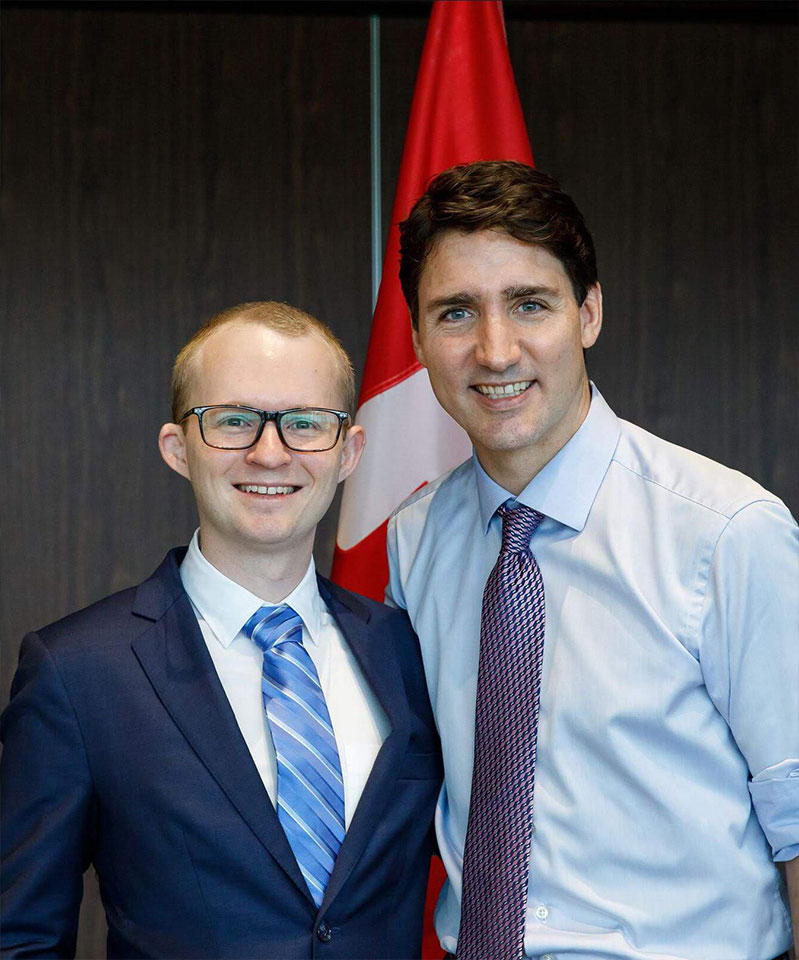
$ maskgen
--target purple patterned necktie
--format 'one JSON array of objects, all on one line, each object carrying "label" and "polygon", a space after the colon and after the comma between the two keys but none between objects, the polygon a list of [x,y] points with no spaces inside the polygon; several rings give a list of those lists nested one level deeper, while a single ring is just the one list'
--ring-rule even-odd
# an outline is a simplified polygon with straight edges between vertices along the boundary
[{"label": "purple patterned necktie", "polygon": [[544,585],[538,564],[530,551],[530,539],[544,516],[523,504],[511,509],[504,505],[498,509],[502,519],[502,543],[499,556],[484,588],[476,704],[474,763],[469,814],[463,862],[461,917],[457,949],[457,960],[520,960],[524,955],[523,947],[533,816],[533,793],[545,620]]}]

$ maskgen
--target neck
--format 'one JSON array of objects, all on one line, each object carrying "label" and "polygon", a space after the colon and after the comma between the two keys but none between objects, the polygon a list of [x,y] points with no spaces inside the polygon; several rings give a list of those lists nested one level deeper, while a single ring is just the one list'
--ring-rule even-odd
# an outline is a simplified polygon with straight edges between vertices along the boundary
[{"label": "neck", "polygon": [[248,550],[245,545],[238,544],[232,549],[204,534],[201,527],[200,534],[200,548],[203,555],[217,570],[264,601],[275,603],[281,602],[295,589],[306,573],[312,554],[313,538],[300,549],[294,544],[291,550],[280,551],[272,549],[268,552],[262,547]]},{"label": "neck", "polygon": [[520,456],[520,451],[514,451],[514,456],[489,453],[485,458],[479,449],[477,453],[481,465],[488,475],[502,488],[517,497],[547,463],[553,458],[560,448],[547,451],[537,447],[533,450],[524,451],[525,456]]}]

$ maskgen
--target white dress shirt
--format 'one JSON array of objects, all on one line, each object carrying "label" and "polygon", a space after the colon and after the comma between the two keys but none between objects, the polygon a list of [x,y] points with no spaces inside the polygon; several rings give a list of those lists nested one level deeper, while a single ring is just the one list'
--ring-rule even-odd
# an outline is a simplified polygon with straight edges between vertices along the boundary
[{"label": "white dress shirt", "polygon": [[[180,569],[181,579],[195,611],[202,634],[241,732],[273,805],[277,798],[277,767],[274,747],[262,704],[261,681],[263,653],[241,628],[262,605],[275,606],[259,598],[220,572],[202,555],[196,530]],[[328,708],[340,756],[345,795],[345,823],[348,827],[370,774],[375,759],[390,729],[385,713],[367,683],[339,628],[319,593],[314,562],[312,558],[300,584],[281,602],[290,606],[303,620],[303,643],[316,668]]]},{"label": "white dress shirt", "polygon": [[[526,956],[576,960],[771,960],[789,947],[790,932],[783,888],[774,862],[799,855],[799,554],[796,524],[783,504],[754,481],[618,419],[595,389],[587,418],[574,436],[515,499],[545,514],[531,542],[545,585],[546,620],[525,943]],[[491,480],[475,457],[405,501],[389,523],[390,594],[408,612],[420,642],[444,755],[445,781],[436,817],[439,846],[449,877],[436,911],[436,925],[443,946],[454,954],[460,913],[462,860],[470,801],[482,591],[500,550],[501,522],[495,511],[511,495]]]}]

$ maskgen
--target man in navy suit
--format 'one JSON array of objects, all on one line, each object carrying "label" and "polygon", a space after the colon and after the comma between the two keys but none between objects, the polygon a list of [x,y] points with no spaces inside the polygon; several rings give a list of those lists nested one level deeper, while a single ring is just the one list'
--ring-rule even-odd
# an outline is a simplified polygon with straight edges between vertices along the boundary
[{"label": "man in navy suit", "polygon": [[351,363],[331,332],[312,317],[282,303],[243,304],[213,318],[181,351],[173,375],[173,421],[161,428],[159,444],[165,462],[192,483],[201,523],[189,547],[171,551],[150,579],[25,637],[9,706],[3,717],[2,900],[4,957],[74,956],[83,871],[94,864],[108,919],[108,957],[406,958],[418,956],[434,807],[441,780],[439,749],[415,637],[403,613],[354,595],[315,575],[312,553],[315,531],[340,482],[355,468],[366,438],[349,417],[355,391]]}]

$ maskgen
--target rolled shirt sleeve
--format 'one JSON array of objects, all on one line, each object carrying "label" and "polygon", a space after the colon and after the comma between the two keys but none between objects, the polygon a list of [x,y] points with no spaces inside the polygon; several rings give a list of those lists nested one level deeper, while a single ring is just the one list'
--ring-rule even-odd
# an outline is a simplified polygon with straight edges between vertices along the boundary
[{"label": "rolled shirt sleeve", "polygon": [[787,861],[799,857],[799,766],[799,759],[794,758],[777,764],[762,771],[751,780],[749,787],[754,808],[771,847],[775,861]]},{"label": "rolled shirt sleeve", "polygon": [[708,692],[727,723],[749,767],[752,804],[776,860],[788,860],[799,855],[799,626],[799,530],[787,509],[778,501],[763,500],[748,504],[732,516],[719,536],[709,566],[699,638],[700,661]]}]

